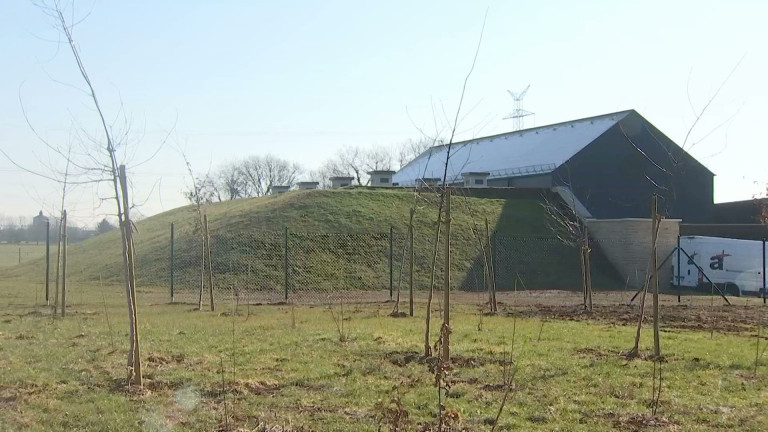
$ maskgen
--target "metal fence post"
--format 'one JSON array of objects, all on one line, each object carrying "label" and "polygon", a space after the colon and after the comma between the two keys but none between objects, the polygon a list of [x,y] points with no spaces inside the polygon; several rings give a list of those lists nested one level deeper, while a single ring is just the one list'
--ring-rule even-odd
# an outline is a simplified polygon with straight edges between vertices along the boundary
[{"label": "metal fence post", "polygon": [[680,296],[679,291],[681,284],[681,275],[680,271],[681,271],[680,265],[681,267],[680,246],[680,235],[678,235],[677,240],[677,267],[676,265],[677,274],[675,278],[676,283],[678,291],[678,295],[677,298],[679,304],[681,300]]},{"label": "metal fence post", "polygon": [[766,302],[766,240],[767,239],[763,238],[762,243],[762,267],[763,285],[762,283],[763,289],[763,301],[764,305]]},{"label": "metal fence post", "polygon": [[390,226],[389,237],[389,256],[388,254],[389,262],[389,298],[391,302],[393,295],[393,236],[394,230],[393,226]]},{"label": "metal fence post", "polygon": [[289,259],[288,252],[289,254],[288,243],[288,237],[289,233],[288,230],[287,225],[284,229],[284,240],[283,244],[284,248],[284,298],[287,303],[289,296]]},{"label": "metal fence post", "polygon": [[175,233],[174,224],[172,221],[170,229],[170,263],[169,268],[170,290],[170,295],[171,303],[175,302],[175,291],[174,280],[175,276],[174,271],[174,247]]}]

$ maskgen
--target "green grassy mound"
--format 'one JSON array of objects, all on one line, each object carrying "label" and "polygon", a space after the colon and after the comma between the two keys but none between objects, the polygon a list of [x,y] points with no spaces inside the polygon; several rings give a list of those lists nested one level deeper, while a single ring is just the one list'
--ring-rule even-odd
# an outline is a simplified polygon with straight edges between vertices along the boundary
[{"label": "green grassy mound", "polygon": [[[212,238],[212,260],[216,287],[263,290],[283,290],[285,278],[285,251],[287,245],[289,286],[297,290],[374,290],[388,288],[390,275],[390,232],[392,228],[392,272],[395,285],[407,286],[408,274],[407,229],[409,209],[414,206],[414,282],[417,289],[428,289],[434,242],[438,197],[434,194],[407,191],[359,188],[344,190],[295,191],[285,194],[217,203],[206,206]],[[552,238],[546,213],[536,198],[495,199],[454,196],[452,203],[452,286],[468,290],[484,290],[484,271],[478,238],[485,238],[485,219],[490,220],[498,289],[526,288],[531,289],[574,289],[578,287],[580,275],[578,251]],[[174,278],[178,287],[199,287],[201,247],[196,213],[191,205],[165,212],[138,222],[135,236],[138,280],[142,284],[167,285],[170,273],[170,225],[175,225]],[[122,279],[119,232],[113,231],[69,247],[69,276],[84,280],[118,281]],[[609,266],[602,265],[598,255],[593,271],[594,287],[617,288]],[[442,284],[443,246],[440,239],[436,284]],[[13,271],[39,271],[23,265]]]}]

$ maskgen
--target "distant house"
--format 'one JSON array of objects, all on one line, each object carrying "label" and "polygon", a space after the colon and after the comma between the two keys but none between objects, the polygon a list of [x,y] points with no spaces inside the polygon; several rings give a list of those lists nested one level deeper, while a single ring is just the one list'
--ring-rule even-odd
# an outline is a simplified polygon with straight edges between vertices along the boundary
[{"label": "distant house", "polygon": [[36,227],[43,227],[49,222],[49,218],[46,216],[44,216],[42,210],[41,210],[37,216],[33,217],[33,226]]},{"label": "distant house", "polygon": [[[545,189],[553,190],[569,201],[577,201],[576,206],[585,210],[586,216],[601,219],[650,217],[650,197],[655,193],[662,197],[661,208],[665,216],[695,223],[709,220],[713,207],[713,173],[701,164],[634,110],[609,114],[454,143],[448,165],[447,180],[450,184],[463,185],[467,173],[487,173],[487,187],[503,187]],[[421,178],[442,177],[448,145],[431,147],[405,166],[394,175],[393,181],[401,186],[420,186]]]}]

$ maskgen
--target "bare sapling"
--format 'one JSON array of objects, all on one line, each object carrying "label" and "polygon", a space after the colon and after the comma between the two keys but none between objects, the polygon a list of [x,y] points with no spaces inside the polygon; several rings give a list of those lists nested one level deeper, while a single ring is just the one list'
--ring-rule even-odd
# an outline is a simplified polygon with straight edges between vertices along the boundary
[{"label": "bare sapling", "polygon": [[54,300],[52,310],[52,315],[55,317],[58,313],[59,300],[60,284],[61,262],[61,251],[63,235],[63,224],[60,222],[63,221],[63,210],[59,225],[59,231],[57,247],[57,258],[55,274],[55,283]]},{"label": "bare sapling", "polygon": [[348,342],[350,339],[347,329],[345,332],[344,325],[345,318],[344,315],[344,305],[343,300],[340,300],[340,311],[338,317],[335,313],[333,308],[333,304],[330,300],[328,307],[333,321],[336,327],[339,342]]},{"label": "bare sapling", "polygon": [[203,310],[203,296],[205,287],[206,273],[206,257],[208,252],[207,243],[207,236],[205,228],[205,217],[204,208],[205,200],[202,195],[200,182],[196,180],[192,166],[185,153],[179,149],[179,151],[185,163],[189,175],[192,181],[192,188],[187,194],[188,199],[194,204],[194,210],[196,215],[194,231],[199,235],[201,252],[200,263],[200,283],[198,293],[198,310]]},{"label": "bare sapling", "polygon": [[[477,46],[473,59],[472,64],[464,80],[459,101],[452,125],[449,139],[446,145],[446,154],[443,167],[443,171],[440,192],[440,199],[437,213],[433,253],[432,260],[429,292],[426,310],[425,347],[425,357],[429,357],[432,355],[429,342],[430,336],[430,327],[431,313],[436,267],[439,247],[440,233],[443,209],[448,191],[448,170],[450,162],[452,148],[459,122],[459,120],[468,82],[474,70],[477,60],[482,42],[487,15],[486,11]],[[449,305],[444,305],[444,312]]]},{"label": "bare sapling", "polygon": [[512,392],[515,388],[515,378],[517,374],[520,361],[524,346],[523,346],[515,360],[512,359],[514,348],[508,353],[505,348],[502,354],[502,386],[504,390],[504,394],[501,401],[497,412],[492,424],[491,432],[495,432],[498,426],[499,420],[504,409]]},{"label": "bare sapling", "polygon": [[62,213],[62,233],[61,244],[62,258],[61,267],[62,269],[61,274],[62,278],[61,285],[61,318],[65,317],[67,301],[67,236],[67,212],[65,209]]},{"label": "bare sapling", "polygon": [[130,218],[130,210],[127,188],[127,177],[125,165],[119,165],[118,178],[121,192],[118,196],[122,198],[123,204],[120,218],[124,249],[123,250],[126,270],[128,309],[130,326],[129,331],[130,344],[129,349],[129,358],[127,367],[128,373],[128,383],[142,386],[142,371],[140,357],[140,352],[136,296],[136,284],[135,261],[133,234],[134,226]]},{"label": "bare sapling", "polygon": [[398,280],[397,284],[396,297],[394,303],[392,312],[390,314],[391,317],[404,317],[406,313],[400,311],[401,297],[401,293],[402,279],[403,275],[406,252],[408,244],[404,242],[402,250]]},{"label": "bare sapling", "polygon": [[[655,259],[652,255],[649,259],[646,273],[643,284],[639,315],[633,348],[626,352],[624,355],[629,358],[636,358],[639,354],[639,347],[642,324],[644,319],[646,298],[649,286],[654,276]],[[651,254],[654,255],[656,250],[655,243],[658,238],[658,234],[660,227],[654,211],[652,222],[652,241]]]},{"label": "bare sapling", "polygon": [[415,211],[414,207],[411,207],[409,213],[409,228],[408,232],[409,250],[409,313],[410,317],[414,317],[414,262],[415,258],[414,243],[414,229],[413,220]]},{"label": "bare sapling", "polygon": [[204,243],[205,253],[204,258],[207,263],[207,268],[205,267],[209,292],[209,297],[211,312],[215,311],[214,291],[213,280],[213,276],[211,254],[211,247],[210,234],[207,213],[204,217]]},{"label": "bare sapling", "polygon": [[581,283],[584,310],[592,312],[592,288],[589,258],[590,253],[588,229],[586,223],[577,211],[577,205],[575,195],[571,202],[561,202],[546,195],[542,204],[548,216],[549,229],[561,242],[579,250],[580,259]]},{"label": "bare sapling", "polygon": [[[74,2],[70,2],[69,10],[58,0],[39,0],[34,4],[54,22],[54,26],[61,34],[64,44],[70,51],[83,85],[82,92],[91,104],[101,137],[89,134],[86,127],[78,127],[83,136],[79,143],[81,148],[74,152],[60,148],[46,141],[34,128],[27,118],[28,124],[40,141],[54,154],[67,162],[64,185],[91,184],[106,183],[110,184],[111,194],[108,199],[113,200],[121,233],[121,246],[123,266],[123,273],[129,316],[129,343],[127,367],[129,385],[142,385],[136,302],[136,272],[134,262],[135,253],[133,235],[135,227],[130,218],[129,211],[131,204],[127,193],[128,187],[125,166],[118,161],[118,152],[126,147],[129,128],[120,132],[116,141],[113,135],[116,128],[106,122],[107,117],[90,76],[86,68],[78,45],[73,35],[74,28],[81,21],[74,21]],[[76,172],[74,181],[67,181],[70,162]],[[62,183],[53,176],[43,175],[41,176]],[[64,206],[64,200],[62,195],[62,211]]]},{"label": "bare sapling", "polygon": [[430,329],[433,297],[434,293],[434,286],[436,267],[437,254],[440,236],[441,219],[442,207],[438,212],[438,218],[437,227],[435,233],[433,256],[430,274],[430,279],[425,318],[424,356],[425,358],[432,357],[432,352],[430,340],[431,333]]},{"label": "bare sapling", "polygon": [[652,200],[653,234],[652,241],[651,264],[652,277],[654,289],[653,294],[653,327],[654,349],[654,357],[657,359],[661,358],[660,335],[659,294],[658,252],[657,251],[658,237],[661,221],[661,217],[658,212],[658,196],[654,194]]},{"label": "bare sapling", "polygon": [[451,268],[451,224],[452,220],[451,211],[451,191],[447,188],[446,193],[445,230],[445,238],[444,242],[445,250],[444,254],[443,283],[443,322],[440,329],[442,344],[441,361],[450,365],[450,335],[451,331],[450,322],[450,294],[451,276],[450,272]]},{"label": "bare sapling", "polygon": [[489,221],[487,217],[485,219],[485,236],[487,240],[487,251],[486,255],[487,265],[489,296],[490,309],[492,313],[498,313],[498,306],[496,296],[496,284],[495,280],[494,257],[493,253],[491,232],[489,226]]}]

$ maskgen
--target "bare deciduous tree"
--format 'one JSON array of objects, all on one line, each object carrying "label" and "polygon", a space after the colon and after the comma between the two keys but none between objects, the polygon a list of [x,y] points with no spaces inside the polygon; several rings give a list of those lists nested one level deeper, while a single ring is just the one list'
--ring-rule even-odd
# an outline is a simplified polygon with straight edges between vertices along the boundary
[{"label": "bare deciduous tree", "polygon": [[592,287],[590,257],[591,251],[587,226],[584,220],[577,212],[576,208],[577,204],[575,196],[570,203],[560,201],[546,196],[542,204],[549,217],[549,228],[560,241],[567,245],[578,248],[580,253],[581,281],[583,296],[583,305],[585,310],[591,312],[593,308],[592,299]]},{"label": "bare deciduous tree", "polygon": [[420,155],[425,151],[434,145],[439,145],[443,143],[427,137],[423,137],[417,140],[410,139],[402,143],[396,148],[395,154],[398,168],[401,168]]},{"label": "bare deciduous tree", "polygon": [[238,163],[234,162],[223,165],[217,170],[216,175],[215,183],[218,196],[225,200],[232,200],[248,196],[248,184],[245,179]]},{"label": "bare deciduous tree", "polygon": [[[193,177],[193,183],[190,189],[184,192],[184,196],[190,203],[198,205],[205,204],[209,204],[218,201],[222,201],[222,198],[218,189],[214,181],[209,174],[206,174],[201,177]],[[194,176],[193,172],[189,171],[190,176]]]},{"label": "bare deciduous tree", "polygon": [[293,185],[301,172],[301,168],[298,164],[292,163],[284,159],[270,155],[264,156],[252,156],[238,163],[239,168],[240,184],[243,189],[243,196],[248,197],[261,196],[270,194],[273,186],[280,185]]},{"label": "bare deciduous tree", "polygon": [[[113,200],[121,233],[121,244],[123,263],[123,272],[129,320],[129,343],[127,365],[128,385],[142,385],[142,371],[140,357],[137,308],[136,303],[136,270],[134,264],[134,253],[133,234],[135,227],[129,215],[131,203],[128,196],[128,183],[125,166],[117,158],[127,144],[130,128],[124,115],[122,129],[114,124],[109,124],[94,85],[88,73],[73,34],[76,25],[82,21],[75,20],[74,5],[64,6],[60,0],[41,0],[34,3],[42,13],[51,19],[54,27],[63,37],[63,46],[68,48],[75,62],[78,74],[82,81],[83,88],[79,89],[93,109],[94,119],[100,131],[99,136],[92,135],[78,121],[72,120],[77,126],[75,133],[79,147],[70,152],[45,140],[35,129],[24,112],[28,124],[37,138],[43,143],[51,154],[66,161],[73,179],[69,184],[97,184],[106,183],[110,185],[110,195],[101,201]],[[24,170],[50,180],[59,181],[56,177],[26,169]],[[165,141],[163,141],[153,155],[161,149]]]}]

